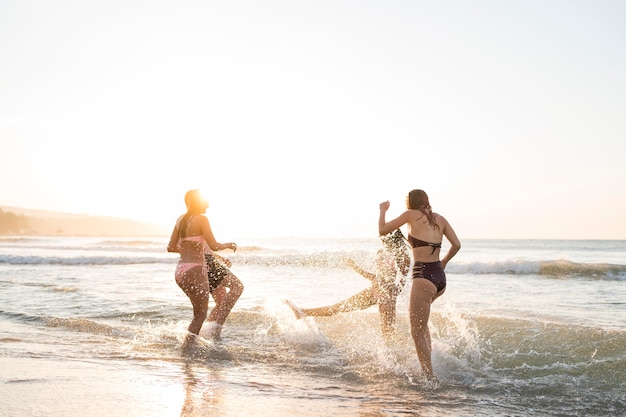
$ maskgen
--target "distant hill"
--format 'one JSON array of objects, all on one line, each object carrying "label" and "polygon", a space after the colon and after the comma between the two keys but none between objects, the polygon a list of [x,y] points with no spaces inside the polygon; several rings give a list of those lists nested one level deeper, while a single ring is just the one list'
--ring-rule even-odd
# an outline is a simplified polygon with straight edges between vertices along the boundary
[{"label": "distant hill", "polygon": [[78,236],[167,236],[171,232],[164,225],[141,222],[129,219],[57,212],[11,207],[0,206],[0,235],[37,235]]}]

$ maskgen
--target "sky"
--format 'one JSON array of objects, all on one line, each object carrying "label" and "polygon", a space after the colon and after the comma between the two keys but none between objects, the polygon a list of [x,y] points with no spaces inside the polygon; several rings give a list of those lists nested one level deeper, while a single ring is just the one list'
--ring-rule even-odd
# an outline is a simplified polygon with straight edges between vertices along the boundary
[{"label": "sky", "polygon": [[444,215],[461,238],[554,239],[626,239],[626,2],[606,0],[460,0],[172,1],[0,0],[0,206],[122,217],[171,225],[184,210],[184,192],[199,187],[209,200],[208,216],[218,240],[261,236],[328,237],[376,237],[380,202],[390,200],[388,220],[402,213],[408,191],[418,188],[427,191],[434,211]]}]

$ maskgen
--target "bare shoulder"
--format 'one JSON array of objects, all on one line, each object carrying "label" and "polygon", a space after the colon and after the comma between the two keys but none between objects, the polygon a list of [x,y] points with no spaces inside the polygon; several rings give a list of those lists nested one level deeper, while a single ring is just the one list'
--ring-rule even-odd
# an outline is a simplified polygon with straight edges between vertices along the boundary
[{"label": "bare shoulder", "polygon": [[182,220],[184,216],[185,215],[181,215],[176,219],[175,226],[177,228],[179,228]]},{"label": "bare shoulder", "polygon": [[202,214],[195,216],[194,219],[195,224],[201,227],[201,228],[206,227],[209,223],[208,217],[204,214]]},{"label": "bare shoulder", "polygon": [[197,214],[199,215],[194,215],[192,219],[191,220],[191,231],[195,234],[202,234],[202,230],[206,228],[208,224],[208,220],[206,216],[202,214]]},{"label": "bare shoulder", "polygon": [[199,222],[208,222],[208,219],[206,215],[204,214],[198,214],[194,216],[194,221]]},{"label": "bare shoulder", "polygon": [[411,221],[416,221],[421,219],[424,215],[423,211],[412,209],[407,209],[404,213],[405,216]]},{"label": "bare shoulder", "polygon": [[441,227],[443,227],[447,225],[448,223],[445,217],[438,213],[433,213],[436,223]]}]

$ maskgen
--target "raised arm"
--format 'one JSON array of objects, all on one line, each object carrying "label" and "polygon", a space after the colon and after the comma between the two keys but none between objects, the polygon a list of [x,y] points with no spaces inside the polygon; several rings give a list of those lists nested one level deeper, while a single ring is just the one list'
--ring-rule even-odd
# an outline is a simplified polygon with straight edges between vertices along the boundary
[{"label": "raised arm", "polygon": [[378,229],[379,235],[382,236],[387,234],[399,228],[408,222],[409,211],[406,211],[396,218],[388,222],[386,220],[386,213],[390,206],[389,200],[379,204],[380,211]]}]

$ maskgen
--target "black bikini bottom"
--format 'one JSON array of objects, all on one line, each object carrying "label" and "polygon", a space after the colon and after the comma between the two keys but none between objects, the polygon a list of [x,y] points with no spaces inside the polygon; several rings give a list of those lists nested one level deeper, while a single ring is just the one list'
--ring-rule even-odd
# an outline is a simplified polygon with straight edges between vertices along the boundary
[{"label": "black bikini bottom", "polygon": [[426,263],[422,262],[415,262],[413,268],[412,277],[413,279],[420,278],[426,279],[432,282],[437,288],[437,292],[441,292],[446,286],[446,276],[440,261],[430,262]]}]

